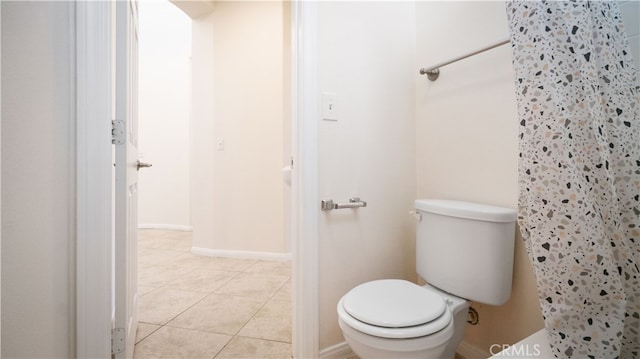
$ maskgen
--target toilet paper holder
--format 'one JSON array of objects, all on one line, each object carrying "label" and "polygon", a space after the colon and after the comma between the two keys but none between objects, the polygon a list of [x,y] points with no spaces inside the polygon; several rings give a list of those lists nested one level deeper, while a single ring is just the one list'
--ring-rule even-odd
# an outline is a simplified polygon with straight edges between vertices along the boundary
[{"label": "toilet paper holder", "polygon": [[321,209],[324,210],[345,209],[352,208],[366,207],[368,202],[363,201],[358,197],[353,197],[349,199],[349,203],[334,203],[334,201],[330,199],[321,201]]}]

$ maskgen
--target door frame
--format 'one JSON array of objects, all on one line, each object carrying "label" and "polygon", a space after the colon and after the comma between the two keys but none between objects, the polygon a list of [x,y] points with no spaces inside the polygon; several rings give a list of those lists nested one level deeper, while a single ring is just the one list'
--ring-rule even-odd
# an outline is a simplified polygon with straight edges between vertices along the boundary
[{"label": "door frame", "polygon": [[[0,3],[0,38],[1,40],[2,18],[2,7]],[[2,245],[1,230],[0,231],[0,269],[1,267],[1,249]],[[0,78],[1,76],[1,67],[2,69],[1,62],[2,64],[1,57],[2,51],[0,45]],[[2,226],[1,201],[0,202],[0,229]],[[0,112],[0,140],[1,136],[2,118],[1,111]],[[0,331],[0,358],[2,351],[2,345],[1,340],[2,336]],[[0,86],[0,109],[2,108],[1,92],[1,83]],[[0,171],[0,189],[1,187],[1,169]],[[0,141],[0,159],[1,157],[1,140]],[[0,289],[0,304],[2,302],[1,299],[2,297]],[[0,287],[1,289],[1,276],[0,274]],[[1,317],[1,304],[0,307],[0,319]],[[1,159],[0,161],[0,169],[1,167]],[[1,329],[1,324],[0,327]]]},{"label": "door frame", "polygon": [[[76,60],[77,64],[77,179],[76,334],[76,357],[109,357],[111,352],[111,331],[113,316],[112,262],[114,238],[113,222],[111,122],[111,66],[112,2],[83,2],[76,2],[77,38]],[[318,231],[319,203],[318,199],[317,58],[317,6],[315,1],[294,0],[292,4],[292,115],[292,151],[295,163],[292,173],[292,198],[293,254],[292,277],[293,292],[292,353],[295,358],[315,358],[319,356]]]},{"label": "door frame", "polygon": [[292,172],[292,221],[293,229],[292,250],[293,263],[292,267],[293,301],[292,353],[294,358],[317,358],[319,353],[318,231],[319,206],[318,193],[318,137],[317,120],[318,116],[317,99],[317,6],[315,1],[294,0],[292,4],[292,91],[292,150],[294,161]]},{"label": "door frame", "polygon": [[113,218],[113,164],[111,134],[112,106],[112,62],[113,10],[111,2],[76,1],[76,8],[76,155],[76,335],[76,358],[111,357],[111,336],[114,296],[112,280],[114,241]]}]

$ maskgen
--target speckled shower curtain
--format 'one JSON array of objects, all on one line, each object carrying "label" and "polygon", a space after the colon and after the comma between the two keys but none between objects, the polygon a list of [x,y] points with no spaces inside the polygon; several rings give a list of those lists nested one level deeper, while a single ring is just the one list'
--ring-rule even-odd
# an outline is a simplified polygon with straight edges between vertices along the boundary
[{"label": "speckled shower curtain", "polygon": [[520,125],[520,143],[519,176],[520,182],[519,223],[537,280],[539,297],[552,350],[559,358],[640,358],[640,150],[639,85],[617,4],[609,1],[507,2]]}]

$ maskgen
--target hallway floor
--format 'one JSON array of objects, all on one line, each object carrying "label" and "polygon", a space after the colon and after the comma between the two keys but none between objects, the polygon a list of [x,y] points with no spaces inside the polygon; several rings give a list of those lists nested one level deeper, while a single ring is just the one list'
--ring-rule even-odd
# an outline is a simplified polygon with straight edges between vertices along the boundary
[{"label": "hallway floor", "polygon": [[291,358],[291,278],[290,262],[269,261],[201,256],[190,253],[191,241],[191,232],[145,229],[139,231],[138,251],[139,320],[134,359],[158,358]]}]

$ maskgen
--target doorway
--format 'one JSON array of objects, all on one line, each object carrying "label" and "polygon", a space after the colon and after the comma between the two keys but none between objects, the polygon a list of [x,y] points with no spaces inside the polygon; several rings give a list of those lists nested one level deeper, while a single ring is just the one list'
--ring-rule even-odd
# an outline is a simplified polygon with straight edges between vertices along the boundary
[{"label": "doorway", "polygon": [[[149,252],[176,258],[158,258],[166,267],[168,259],[185,263],[194,257],[187,252],[223,257],[249,257],[238,261],[250,265],[230,269],[237,277],[248,276],[255,268],[280,266],[275,262],[263,260],[290,260],[286,218],[284,204],[290,201],[290,185],[282,184],[287,171],[281,171],[290,160],[291,102],[285,94],[290,92],[290,62],[288,9],[281,3],[216,5],[214,13],[199,16],[192,21],[167,1],[163,3],[140,3],[140,145],[143,161],[153,163],[153,167],[140,172],[140,227],[145,228],[141,233],[139,250],[145,253],[140,265],[141,275],[150,276],[156,263]],[[206,266],[217,275],[226,270],[208,262]],[[147,24],[157,32],[147,45]],[[247,68],[257,68],[260,63],[263,73],[247,73]],[[243,23],[251,25],[254,35],[247,34]],[[157,238],[157,245],[148,243],[151,236]],[[268,14],[277,16],[265,25]],[[262,243],[270,237],[281,240]],[[261,23],[264,29],[256,29],[255,23]],[[145,330],[159,329],[144,325]],[[172,25],[177,15],[179,24]],[[206,268],[200,267],[196,271],[204,272]],[[193,44],[192,50],[184,44]],[[166,247],[177,244],[177,248]]]},{"label": "doorway", "polygon": [[[147,184],[140,200],[141,227],[170,229],[193,229],[193,250],[201,254],[258,256],[270,259],[289,259],[291,236],[285,221],[291,186],[285,182],[291,160],[291,91],[290,8],[283,2],[223,2],[215,6],[215,11],[191,20],[191,24],[185,26],[187,18],[182,14],[182,30],[170,31],[166,21],[156,19],[159,38],[150,42],[156,49],[141,45],[141,61],[148,59],[141,67],[140,102],[141,132],[140,143],[144,161],[161,163],[141,172],[141,181]],[[177,9],[168,3],[142,3],[141,27],[144,32],[145,8],[164,8],[165,17],[170,10],[176,15]],[[175,37],[178,31],[184,32],[182,43]],[[172,208],[162,208],[164,203],[170,203]],[[190,51],[184,42],[193,44]]]}]

